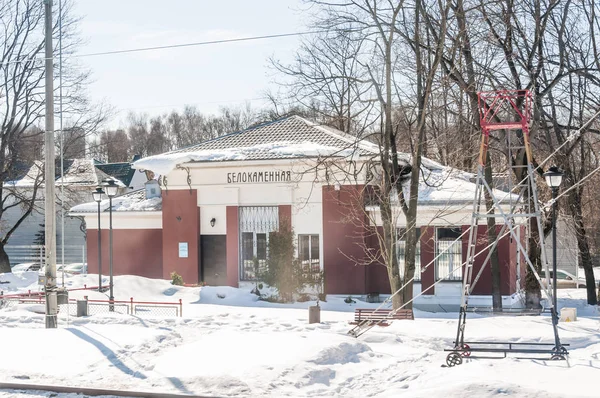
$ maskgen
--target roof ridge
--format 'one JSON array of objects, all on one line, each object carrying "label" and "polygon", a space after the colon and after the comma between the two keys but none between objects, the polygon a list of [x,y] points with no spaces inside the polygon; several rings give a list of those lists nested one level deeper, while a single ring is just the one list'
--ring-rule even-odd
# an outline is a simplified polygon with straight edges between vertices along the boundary
[{"label": "roof ridge", "polygon": [[268,121],[256,124],[256,125],[229,133],[194,144],[183,147],[164,153],[165,154],[179,153],[187,149],[214,142],[233,136],[238,135],[242,135],[251,131],[273,124],[280,123],[297,115],[291,115],[275,120]]}]

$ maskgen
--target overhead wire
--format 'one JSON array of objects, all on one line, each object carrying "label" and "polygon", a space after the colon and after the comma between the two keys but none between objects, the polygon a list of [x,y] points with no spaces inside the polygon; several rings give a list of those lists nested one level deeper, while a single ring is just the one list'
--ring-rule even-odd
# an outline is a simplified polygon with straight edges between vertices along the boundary
[{"label": "overhead wire", "polygon": [[[184,43],[159,46],[142,47],[119,50],[112,50],[92,53],[76,54],[71,55],[70,58],[83,58],[108,55],[124,54],[131,53],[171,49],[221,44],[250,41],[298,36],[301,36],[329,32],[325,30],[318,30],[314,31],[294,32],[289,33],[273,34],[257,36],[240,37],[236,38],[215,40]],[[45,57],[39,58],[28,58],[21,60],[11,61],[0,63],[0,67],[3,65],[24,63],[34,61],[46,61]]]},{"label": "overhead wire", "polygon": [[322,30],[320,31],[313,31],[297,32],[278,34],[274,34],[259,36],[242,37],[238,38],[216,40],[196,42],[160,46],[158,46],[136,48],[121,50],[117,50],[76,55],[72,56],[77,58],[119,54],[158,50],[179,48],[208,45],[229,43],[278,38],[306,35],[327,32]]}]

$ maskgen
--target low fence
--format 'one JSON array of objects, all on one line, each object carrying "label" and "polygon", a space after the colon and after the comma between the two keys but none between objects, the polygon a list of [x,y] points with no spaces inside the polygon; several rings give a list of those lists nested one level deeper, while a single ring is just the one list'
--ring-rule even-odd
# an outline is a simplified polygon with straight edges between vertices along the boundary
[{"label": "low fence", "polygon": [[[129,301],[117,300],[93,300],[85,298],[83,299],[87,301],[88,315],[92,315],[102,313],[116,312],[126,314],[140,316],[168,316],[182,317],[183,308],[183,304],[181,299],[177,302],[136,301],[131,297]],[[73,299],[69,299],[69,315],[75,309],[76,316],[76,305],[78,300]],[[111,312],[111,306],[113,309]]]},{"label": "low fence", "polygon": [[[141,316],[151,316],[182,317],[183,309],[183,304],[181,299],[176,302],[136,301],[131,297],[129,301],[117,300],[94,300],[84,296],[83,302],[86,301],[87,314],[88,316],[104,313],[114,312],[123,314]],[[5,308],[19,304],[45,304],[45,294],[34,292],[31,294],[24,294],[0,296],[0,309]],[[77,309],[78,301],[83,301],[76,299],[69,299],[67,303],[59,305],[59,315],[64,314],[71,316],[78,316]],[[85,289],[73,289],[69,291],[84,290]]]}]

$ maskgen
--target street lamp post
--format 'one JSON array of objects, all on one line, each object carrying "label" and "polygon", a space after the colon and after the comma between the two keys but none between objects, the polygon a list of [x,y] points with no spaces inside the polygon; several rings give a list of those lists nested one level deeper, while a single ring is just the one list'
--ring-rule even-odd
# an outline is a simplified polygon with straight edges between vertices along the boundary
[{"label": "street lamp post", "polygon": [[105,190],[106,194],[109,198],[109,279],[109,287],[110,291],[109,300],[109,311],[113,312],[114,308],[113,283],[113,239],[112,216],[112,198],[117,195],[118,186],[114,180],[108,180],[105,185]]},{"label": "street lamp post", "polygon": [[557,250],[556,227],[556,222],[557,196],[559,187],[562,181],[563,175],[564,173],[556,166],[552,166],[544,173],[544,177],[548,185],[551,189],[553,202],[552,203],[552,240],[553,248],[552,252],[553,258],[553,302],[555,322],[558,318],[557,305],[557,270],[556,257]]},{"label": "street lamp post", "polygon": [[105,193],[101,187],[97,187],[95,191],[92,193],[93,199],[97,202],[98,206],[98,266],[99,280],[98,291],[101,291],[102,285],[102,270],[101,235],[101,210],[100,205],[102,197]]}]

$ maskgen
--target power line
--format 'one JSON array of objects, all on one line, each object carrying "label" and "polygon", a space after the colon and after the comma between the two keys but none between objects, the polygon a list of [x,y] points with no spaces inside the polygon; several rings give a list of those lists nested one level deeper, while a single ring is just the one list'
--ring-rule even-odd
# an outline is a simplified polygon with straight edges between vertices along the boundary
[{"label": "power line", "polygon": [[[217,40],[176,44],[161,46],[144,47],[121,50],[116,50],[92,53],[73,55],[69,58],[81,58],[106,55],[110,55],[148,51],[168,49],[189,47],[228,43],[249,41],[278,38],[298,36],[328,32],[322,30],[320,31],[311,31],[274,34],[259,36],[241,37],[237,38]],[[41,61],[47,58],[37,58],[33,59],[29,58],[23,60],[0,63],[0,66],[5,65],[22,63],[40,60]]]},{"label": "power line", "polygon": [[137,48],[122,50],[118,50],[84,54],[72,56],[78,58],[95,56],[119,54],[147,51],[168,49],[207,45],[249,41],[267,39],[297,36],[326,32],[324,31],[308,31],[304,32],[298,32],[257,36],[246,37],[227,39],[206,41],[169,45]]}]

